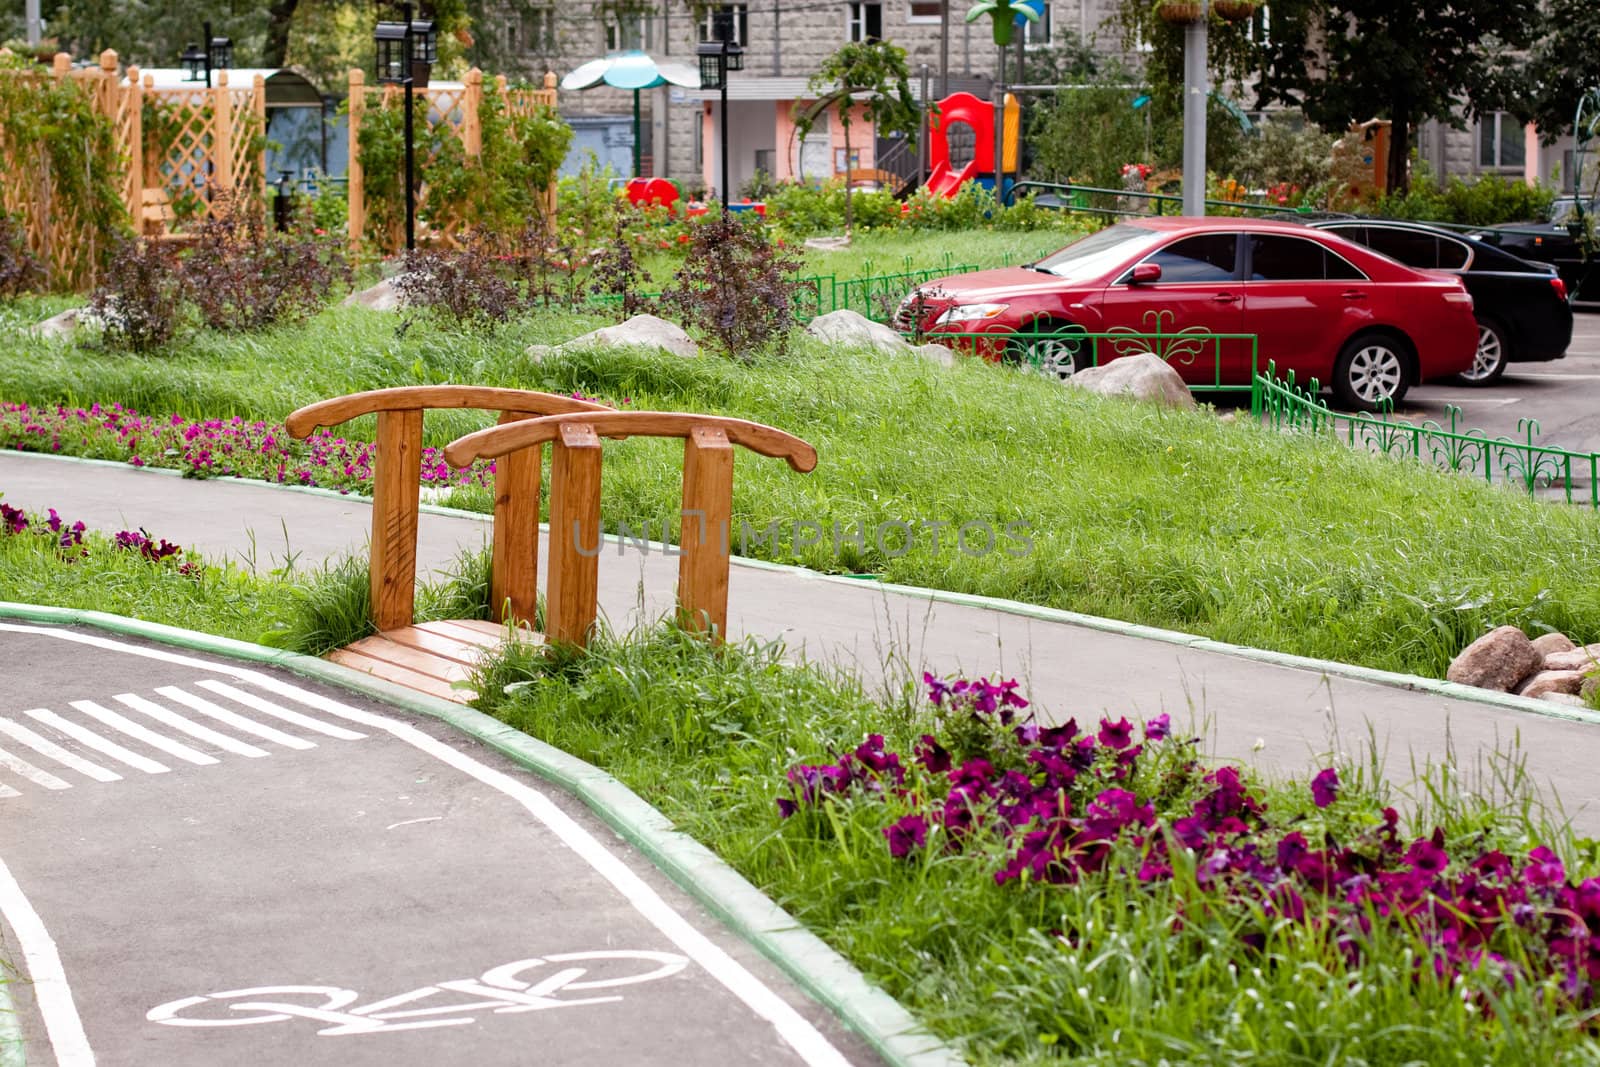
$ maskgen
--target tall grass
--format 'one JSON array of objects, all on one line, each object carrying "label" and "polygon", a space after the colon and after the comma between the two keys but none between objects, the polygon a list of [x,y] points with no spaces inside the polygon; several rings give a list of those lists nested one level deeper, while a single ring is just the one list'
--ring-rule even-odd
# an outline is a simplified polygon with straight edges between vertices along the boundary
[{"label": "tall grass", "polygon": [[[1221,908],[1191,876],[1143,886],[1127,875],[1101,874],[1068,886],[995,884],[992,851],[920,849],[910,861],[891,858],[882,833],[884,805],[870,796],[827,804],[826,818],[780,820],[774,801],[792,764],[824,762],[876,732],[903,753],[930,724],[910,700],[876,705],[847,677],[782,664],[779,648],[751,643],[718,651],[668,628],[598,642],[588,655],[552,661],[525,649],[496,665],[476,685],[492,715],[617,774],[688,832],[705,842],[979,1063],[1390,1064],[1592,1062],[1600,1053],[1585,1012],[1560,1007],[1538,980],[1506,984],[1475,974],[1463,984],[1433,978],[1418,938],[1379,923],[1358,963],[1305,926]],[[1521,855],[1542,840],[1565,854],[1579,878],[1597,867],[1593,850],[1555,828],[1525,789],[1513,755],[1501,769],[1506,792],[1468,792],[1460,768],[1433,768],[1408,804],[1416,833],[1441,825],[1451,839]],[[1341,811],[1351,825],[1377,824],[1381,807],[1399,802],[1371,764],[1342,766]],[[1265,787],[1267,811],[1291,824],[1311,810],[1305,786],[1282,782]],[[1243,935],[1263,930],[1265,942],[1253,949]]]}]

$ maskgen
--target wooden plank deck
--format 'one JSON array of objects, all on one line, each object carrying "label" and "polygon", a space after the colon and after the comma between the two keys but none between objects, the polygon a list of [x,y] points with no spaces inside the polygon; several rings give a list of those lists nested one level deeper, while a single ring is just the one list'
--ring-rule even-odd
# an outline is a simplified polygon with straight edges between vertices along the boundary
[{"label": "wooden plank deck", "polygon": [[[478,695],[468,686],[474,665],[508,640],[507,626],[483,620],[447,620],[410,625],[369,636],[328,654],[326,659],[426,694],[462,704],[470,703]],[[518,626],[517,640],[542,643],[544,637],[525,625]]]}]

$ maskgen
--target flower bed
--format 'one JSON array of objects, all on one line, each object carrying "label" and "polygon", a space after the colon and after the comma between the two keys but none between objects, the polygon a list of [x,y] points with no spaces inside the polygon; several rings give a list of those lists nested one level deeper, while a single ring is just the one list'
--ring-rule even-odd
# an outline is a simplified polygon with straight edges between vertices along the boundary
[{"label": "flower bed", "polygon": [[[53,542],[56,557],[63,562],[70,563],[88,556],[89,549],[85,542],[86,524],[80,520],[67,525],[54,508],[49,508],[45,516],[33,515],[0,502],[0,536],[9,537],[29,536]],[[205,565],[199,561],[178,559],[184,553],[180,546],[164,539],[153,539],[143,528],[136,530],[120,530],[113,537],[111,543],[117,550],[127,552],[155,564],[172,564],[180,574],[199,576]]]}]

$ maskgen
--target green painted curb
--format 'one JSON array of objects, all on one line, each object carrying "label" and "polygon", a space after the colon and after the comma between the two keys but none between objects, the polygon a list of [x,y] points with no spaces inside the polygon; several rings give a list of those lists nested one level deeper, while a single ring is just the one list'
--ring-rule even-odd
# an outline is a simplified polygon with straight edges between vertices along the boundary
[{"label": "green painted curb", "polygon": [[8,990],[9,979],[0,979],[0,1067],[26,1067],[24,1040],[21,1029],[20,1020]]},{"label": "green painted curb", "polygon": [[[0,601],[0,618],[91,627],[193,650],[272,666],[347,689],[445,723],[491,747],[537,775],[578,796],[594,812],[729,927],[779,967],[810,996],[833,1011],[894,1067],[956,1067],[966,1060],[923,1027],[904,1006],[869,981],[845,959],[699,842],[675,829],[667,818],[608,773],[473,709],[423,695],[348,668],[306,655],[101,612],[58,608]],[[7,1065],[0,1050],[0,1067]]]},{"label": "green painted curb", "polygon": [[[1476,703],[1563,720],[1600,725],[1600,712],[1424,677],[1228,643],[1180,631],[1169,630],[996,597],[882,582],[876,586],[882,591],[935,602],[994,611],[1043,621],[1079,626],[1108,633],[1237,657],[1262,663]],[[846,585],[859,590],[864,584],[860,576],[828,574],[799,566],[733,556],[733,565]],[[358,501],[371,498],[316,487],[290,486],[250,479],[227,477],[209,479]],[[491,517],[487,514],[424,504],[422,512],[488,523]],[[124,462],[37,453],[19,453],[53,460],[128,468]],[[178,476],[181,472],[160,468],[130,468]],[[662,551],[668,546],[650,540],[647,551]],[[602,535],[605,542],[618,545],[623,540],[613,535]]]}]

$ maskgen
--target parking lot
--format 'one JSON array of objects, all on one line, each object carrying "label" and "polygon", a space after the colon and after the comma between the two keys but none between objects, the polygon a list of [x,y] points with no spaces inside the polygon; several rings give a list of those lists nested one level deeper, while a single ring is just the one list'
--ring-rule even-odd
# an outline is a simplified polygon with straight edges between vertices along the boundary
[{"label": "parking lot", "polygon": [[1461,408],[1460,426],[1484,430],[1490,437],[1506,436],[1522,441],[1525,429],[1519,429],[1519,420],[1538,420],[1536,442],[1579,452],[1600,452],[1600,312],[1580,311],[1576,314],[1572,343],[1565,358],[1547,363],[1511,363],[1500,381],[1487,387],[1473,388],[1433,383],[1411,391],[1397,414],[1410,421],[1432,420],[1447,425],[1446,404]]}]

